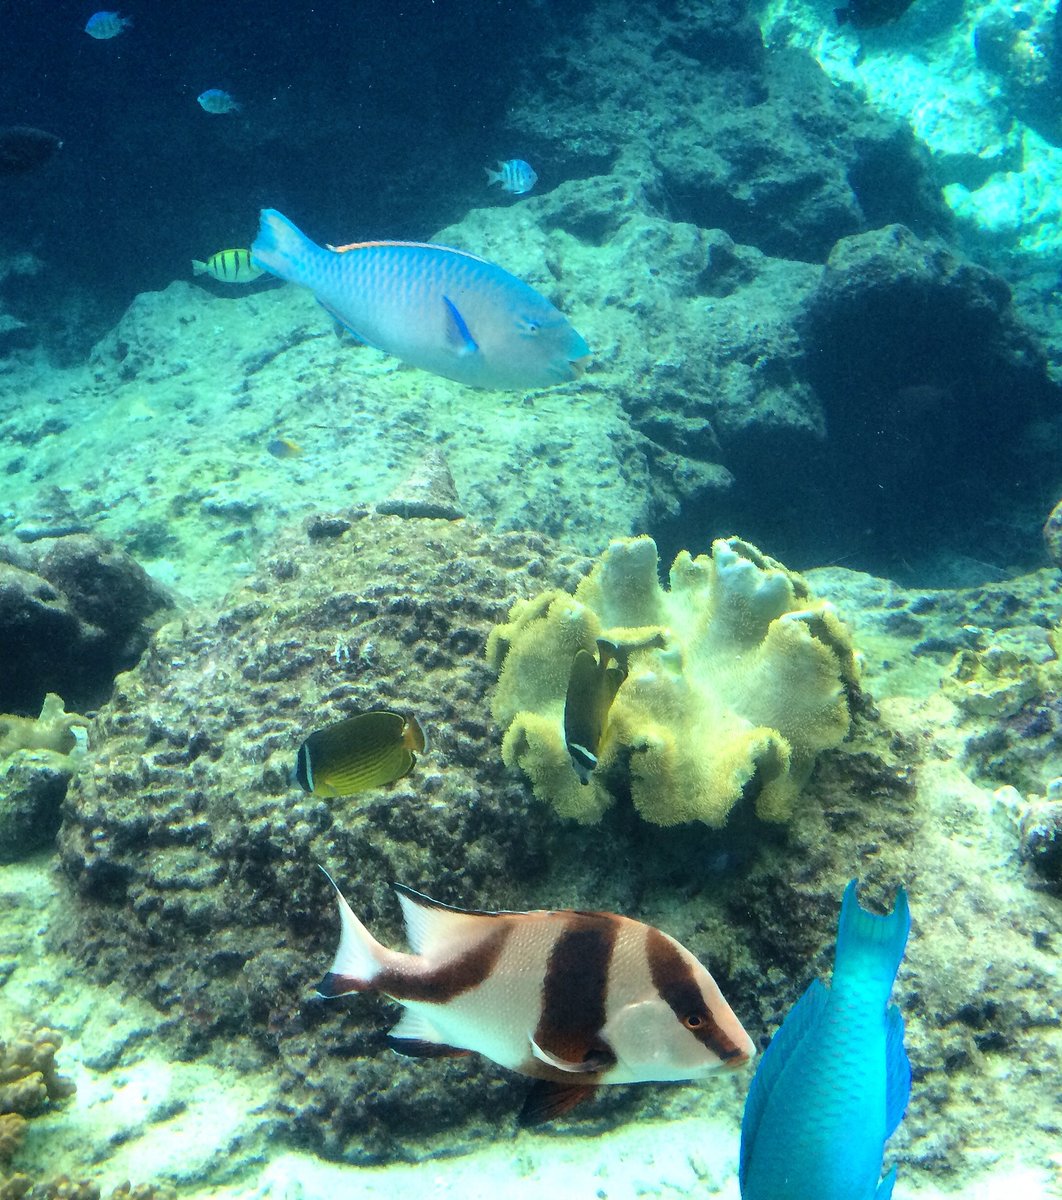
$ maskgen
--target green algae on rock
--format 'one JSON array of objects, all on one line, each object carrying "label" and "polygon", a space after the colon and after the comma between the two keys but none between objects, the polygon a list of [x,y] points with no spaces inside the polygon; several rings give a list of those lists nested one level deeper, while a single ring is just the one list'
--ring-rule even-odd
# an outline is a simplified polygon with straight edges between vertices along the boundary
[{"label": "green algae on rock", "polygon": [[[669,591],[659,586],[657,545],[645,537],[614,540],[572,596],[559,590],[516,602],[507,621],[492,632],[487,654],[500,675],[492,706],[495,719],[507,730],[502,752],[508,765],[523,769],[539,798],[552,804],[560,815],[586,823],[596,823],[618,794],[629,793],[637,811],[649,822],[666,826],[698,820],[719,828],[739,801],[751,802],[760,818],[785,821],[819,751],[840,743],[848,731],[852,706],[858,695],[858,670],[849,635],[830,604],[814,601],[804,580],[738,538],[714,541],[711,556],[680,554],[671,568]],[[563,709],[570,666],[578,650],[592,651],[599,637],[618,647],[629,668],[613,702],[597,769],[585,786],[573,768],[564,742]]]}]

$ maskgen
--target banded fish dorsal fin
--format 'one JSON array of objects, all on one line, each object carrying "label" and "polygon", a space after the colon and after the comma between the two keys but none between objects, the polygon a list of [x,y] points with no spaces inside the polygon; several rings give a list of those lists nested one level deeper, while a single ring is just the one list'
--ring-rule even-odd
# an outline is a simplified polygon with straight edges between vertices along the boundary
[{"label": "banded fish dorsal fin", "polygon": [[467,942],[485,936],[488,926],[501,914],[459,909],[435,900],[404,885],[395,883],[393,887],[399,899],[409,945],[415,954],[425,954],[438,950],[441,946],[458,942]]}]

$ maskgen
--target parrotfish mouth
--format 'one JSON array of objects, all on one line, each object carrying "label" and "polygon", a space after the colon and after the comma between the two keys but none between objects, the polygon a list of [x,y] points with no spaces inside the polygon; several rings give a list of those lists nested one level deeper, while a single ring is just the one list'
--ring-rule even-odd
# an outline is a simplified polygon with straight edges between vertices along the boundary
[{"label": "parrotfish mouth", "polygon": [[569,361],[573,379],[577,379],[581,377],[588,367],[592,359],[592,355],[588,354],[579,358]]}]

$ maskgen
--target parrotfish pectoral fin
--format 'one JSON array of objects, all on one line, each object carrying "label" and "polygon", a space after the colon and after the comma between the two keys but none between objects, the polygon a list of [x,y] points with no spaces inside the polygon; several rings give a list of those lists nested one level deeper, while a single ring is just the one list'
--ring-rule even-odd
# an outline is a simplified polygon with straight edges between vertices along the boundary
[{"label": "parrotfish pectoral fin", "polygon": [[897,1166],[894,1165],[879,1184],[875,1194],[875,1200],[891,1200],[893,1190],[897,1175]]},{"label": "parrotfish pectoral fin", "polygon": [[479,348],[471,334],[465,321],[457,307],[445,294],[443,300],[447,310],[447,319],[446,338],[448,345],[460,355],[467,355],[477,352]]},{"label": "parrotfish pectoral fin", "polygon": [[790,1011],[761,1058],[747,1097],[742,1123],[739,1168],[739,1179],[743,1184],[762,1116],[770,1100],[772,1092],[788,1061],[800,1042],[816,1028],[826,1009],[829,993],[820,980],[814,980]]},{"label": "parrotfish pectoral fin", "polygon": [[590,1051],[585,1060],[578,1062],[570,1062],[556,1056],[539,1046],[533,1037],[529,1039],[533,1056],[555,1069],[574,1074],[586,1074],[599,1072],[616,1064],[616,1056],[606,1047],[601,1047]]},{"label": "parrotfish pectoral fin", "polygon": [[904,1022],[899,1009],[893,1004],[887,1012],[886,1055],[886,1137],[891,1136],[902,1119],[910,1096],[911,1084],[911,1067],[904,1045]]},{"label": "parrotfish pectoral fin", "polygon": [[520,1125],[527,1127],[537,1125],[567,1113],[591,1094],[596,1089],[591,1085],[565,1084],[544,1080],[537,1080],[525,1098],[519,1118]]}]

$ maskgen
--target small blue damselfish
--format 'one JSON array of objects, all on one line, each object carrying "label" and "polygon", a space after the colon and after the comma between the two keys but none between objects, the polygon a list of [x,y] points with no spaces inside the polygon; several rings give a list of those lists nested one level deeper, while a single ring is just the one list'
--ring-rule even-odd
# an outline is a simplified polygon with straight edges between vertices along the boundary
[{"label": "small blue damselfish", "polygon": [[198,96],[197,101],[206,112],[217,115],[222,115],[240,111],[242,106],[232,95],[223,89],[212,88],[205,91]]},{"label": "small blue damselfish", "polygon": [[792,1009],[763,1056],[749,1092],[742,1122],[739,1176],[742,1200],[890,1200],[895,1182],[896,1166],[880,1179],[885,1142],[900,1124],[909,1098],[912,1073],[905,1049],[903,1019],[897,1007],[887,1002],[905,948],[911,922],[906,892],[900,887],[892,914],[878,917],[859,906],[855,879],[845,889],[840,916],[831,989],[816,979]]},{"label": "small blue damselfish", "polygon": [[100,11],[95,13],[88,19],[84,31],[96,40],[106,40],[116,37],[133,24],[132,17],[122,17],[118,12],[110,11]]},{"label": "small blue damselfish", "polygon": [[488,186],[499,182],[505,192],[515,195],[526,194],[532,190],[538,178],[530,164],[521,159],[512,159],[503,162],[499,161],[497,169],[485,168],[488,179]]}]

